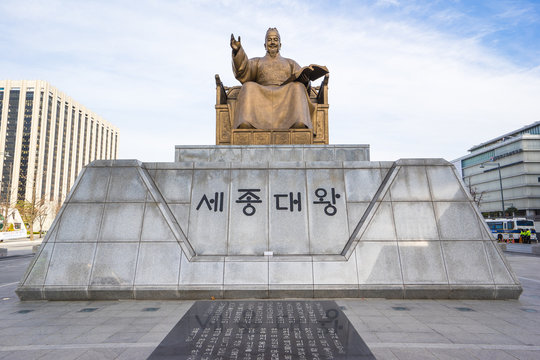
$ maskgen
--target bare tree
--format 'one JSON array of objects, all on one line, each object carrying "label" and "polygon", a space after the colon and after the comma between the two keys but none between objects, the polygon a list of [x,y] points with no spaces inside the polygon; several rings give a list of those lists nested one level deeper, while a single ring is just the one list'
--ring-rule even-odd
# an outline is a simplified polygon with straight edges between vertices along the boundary
[{"label": "bare tree", "polygon": [[[48,211],[45,203],[45,199],[37,199],[33,196],[31,200],[18,201],[16,206],[23,220],[29,227],[30,236],[30,240],[34,240],[34,224],[41,214],[47,215]],[[40,230],[40,238],[41,236],[41,228]]]},{"label": "bare tree", "polygon": [[54,218],[56,218],[62,207],[63,203],[61,202],[57,202],[53,207]]},{"label": "bare tree", "polygon": [[49,209],[45,201],[45,198],[41,198],[43,199],[40,199],[37,205],[36,220],[38,221],[39,225],[39,236],[41,239],[43,231],[43,226],[48,216],[49,210]]},{"label": "bare tree", "polygon": [[468,190],[477,206],[480,206],[480,204],[485,193],[484,191],[478,191],[478,189],[470,184],[470,180],[469,178],[468,186]]}]

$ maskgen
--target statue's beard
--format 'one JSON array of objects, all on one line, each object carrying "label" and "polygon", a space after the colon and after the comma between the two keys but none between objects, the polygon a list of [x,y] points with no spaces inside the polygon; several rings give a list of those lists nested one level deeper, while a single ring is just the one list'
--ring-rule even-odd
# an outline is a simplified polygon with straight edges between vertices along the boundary
[{"label": "statue's beard", "polygon": [[268,47],[267,49],[267,53],[271,56],[276,56],[279,52],[279,47]]}]

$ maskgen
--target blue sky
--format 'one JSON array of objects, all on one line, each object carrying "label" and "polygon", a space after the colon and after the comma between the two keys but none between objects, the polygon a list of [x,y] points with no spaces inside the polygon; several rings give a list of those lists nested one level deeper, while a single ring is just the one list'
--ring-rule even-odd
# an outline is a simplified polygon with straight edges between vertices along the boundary
[{"label": "blue sky", "polygon": [[451,160],[463,155],[472,146],[540,119],[540,1],[410,1],[390,0],[368,1],[184,1],[160,0],[139,2],[111,0],[75,1],[53,0],[46,1],[0,0],[0,79],[43,79],[121,128],[120,157],[151,161],[173,161],[174,145],[215,144],[215,93],[214,74],[219,73],[226,86],[238,85],[231,72],[229,38],[231,33],[241,35],[244,48],[250,57],[263,55],[264,33],[268,27],[279,27],[282,39],[282,55],[294,59],[303,66],[312,63],[326,65],[330,71],[330,141],[334,144],[371,144],[371,160],[392,160],[409,157],[441,157]]}]

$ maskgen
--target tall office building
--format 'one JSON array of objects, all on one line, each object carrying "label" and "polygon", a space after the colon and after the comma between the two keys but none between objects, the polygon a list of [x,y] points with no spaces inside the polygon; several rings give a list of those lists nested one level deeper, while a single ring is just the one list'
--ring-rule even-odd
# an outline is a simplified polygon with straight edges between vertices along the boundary
[{"label": "tall office building", "polygon": [[118,150],[119,132],[117,128],[45,81],[26,81],[0,80],[0,172],[1,176],[0,199],[4,202],[14,203],[18,200],[45,199],[50,205],[61,204],[67,195],[82,167],[96,159],[117,159]]}]

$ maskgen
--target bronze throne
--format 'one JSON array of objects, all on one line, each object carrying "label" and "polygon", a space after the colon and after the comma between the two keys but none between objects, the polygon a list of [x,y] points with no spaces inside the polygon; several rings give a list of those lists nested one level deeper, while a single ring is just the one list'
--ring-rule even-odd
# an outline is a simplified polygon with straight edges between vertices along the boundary
[{"label": "bronze throne", "polygon": [[216,85],[216,145],[260,145],[283,144],[328,144],[328,86],[329,74],[325,75],[320,85],[315,87],[309,86],[307,90],[311,101],[315,107],[315,114],[313,120],[313,129],[266,130],[260,129],[232,129],[233,122],[237,99],[241,86],[226,87],[222,83],[218,74],[215,75]]}]

